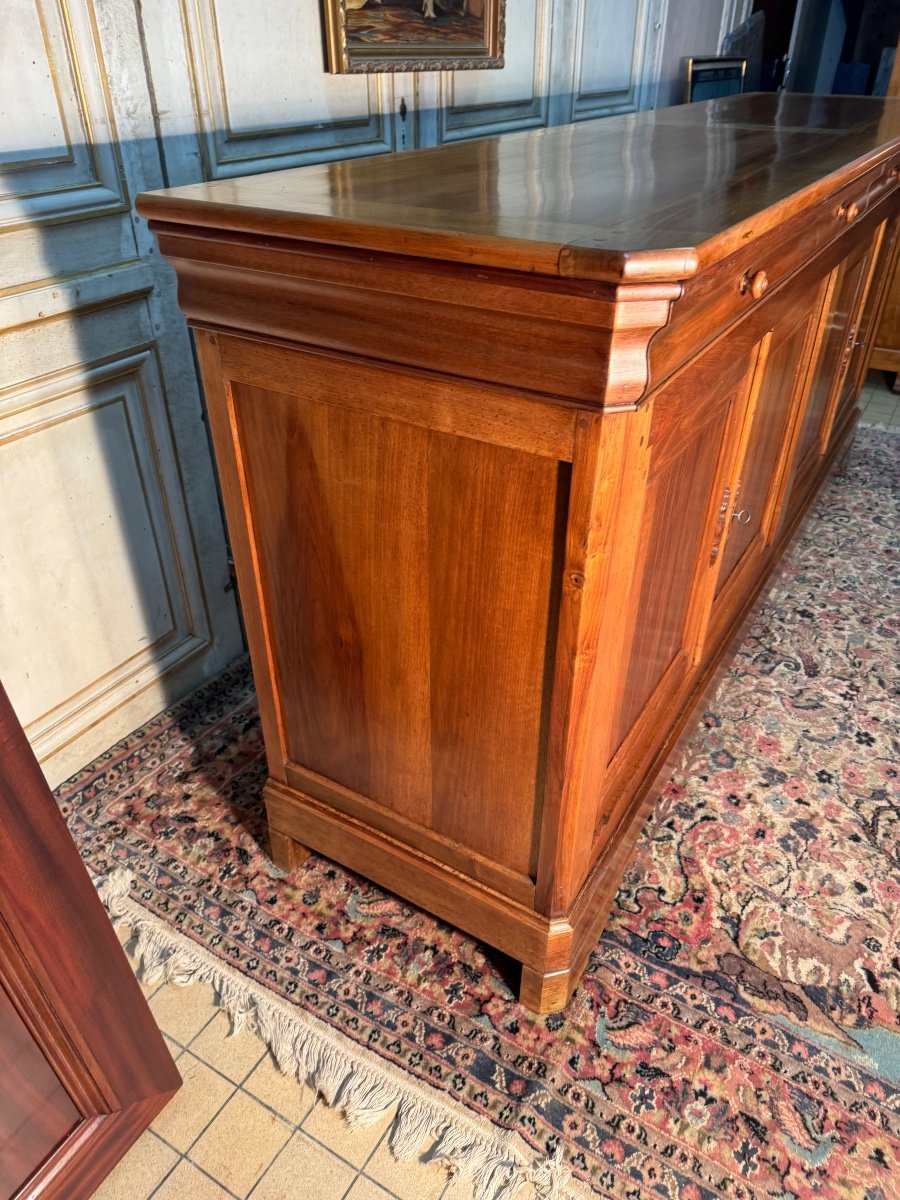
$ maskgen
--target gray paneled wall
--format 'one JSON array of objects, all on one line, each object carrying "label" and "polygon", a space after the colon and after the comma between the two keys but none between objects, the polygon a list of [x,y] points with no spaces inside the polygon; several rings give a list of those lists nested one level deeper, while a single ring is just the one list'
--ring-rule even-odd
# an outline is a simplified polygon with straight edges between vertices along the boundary
[{"label": "gray paneled wall", "polygon": [[319,0],[152,0],[6,0],[0,20],[0,238],[0,364],[0,674],[52,782],[56,783],[240,653],[242,645],[191,346],[177,307],[172,281],[131,202],[140,190],[609,115],[672,100],[682,54],[715,51],[720,33],[742,20],[750,0],[508,0],[505,70],[334,77],[324,73]]}]

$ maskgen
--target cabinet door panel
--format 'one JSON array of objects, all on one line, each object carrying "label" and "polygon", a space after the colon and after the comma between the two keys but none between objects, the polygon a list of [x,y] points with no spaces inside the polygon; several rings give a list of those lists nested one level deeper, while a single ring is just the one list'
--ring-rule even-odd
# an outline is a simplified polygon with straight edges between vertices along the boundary
[{"label": "cabinet door panel", "polygon": [[896,221],[892,226],[885,220],[879,228],[872,243],[866,280],[858,301],[855,325],[855,336],[836,408],[834,419],[828,432],[828,439],[839,429],[845,412],[857,399],[871,355],[867,350],[875,334],[874,320],[880,319],[884,294],[889,285],[893,269],[895,244],[897,233]]},{"label": "cabinet door panel", "polygon": [[797,415],[822,311],[824,284],[820,277],[794,293],[783,293],[756,310],[655,393],[650,431],[646,500],[629,606],[634,613],[613,738],[613,778],[626,771],[628,759],[653,721],[658,721],[734,615],[736,603],[762,569],[778,522],[796,428]]},{"label": "cabinet door panel", "polygon": [[743,410],[753,362],[741,340],[725,339],[659,391],[654,399],[650,435],[650,457],[642,528],[630,608],[634,613],[615,734],[611,744],[617,751],[635,730],[643,712],[661,702],[687,670],[692,657],[698,581],[706,578],[717,513],[727,478],[732,413]]},{"label": "cabinet door panel", "polygon": [[856,322],[863,295],[872,248],[870,242],[861,246],[836,267],[830,281],[825,320],[825,330],[812,380],[796,453],[798,463],[802,465],[808,459],[815,459],[826,449],[839,396],[856,338]]},{"label": "cabinet door panel", "polygon": [[648,477],[647,516],[642,549],[643,571],[637,608],[640,615],[635,629],[615,746],[621,744],[637,717],[678,658],[686,665],[685,626],[694,583],[696,562],[710,504],[718,490],[716,468],[729,404],[717,407],[695,437],[677,455]]},{"label": "cabinet door panel", "polygon": [[10,1197],[42,1165],[56,1147],[81,1121],[80,1114],[5,991],[0,986],[0,1078],[3,1082],[0,1091],[0,1197]]},{"label": "cabinet door panel", "polygon": [[750,555],[761,552],[771,540],[784,473],[792,417],[798,403],[817,313],[816,296],[820,288],[811,288],[807,316],[769,331],[757,364],[757,378],[751,391],[752,401],[746,417],[749,431],[732,497],[732,512],[727,524],[715,595],[720,595],[736,569]]},{"label": "cabinet door panel", "polygon": [[4,691],[0,685],[0,980],[0,1197],[34,1200],[86,1200],[180,1085],[180,1078],[116,935]]}]

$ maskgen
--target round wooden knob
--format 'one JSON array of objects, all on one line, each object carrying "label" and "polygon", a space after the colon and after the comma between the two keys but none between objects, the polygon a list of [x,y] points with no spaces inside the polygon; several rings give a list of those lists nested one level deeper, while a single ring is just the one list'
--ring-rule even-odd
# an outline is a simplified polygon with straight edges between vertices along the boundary
[{"label": "round wooden knob", "polygon": [[765,271],[756,271],[749,280],[748,289],[753,299],[759,300],[768,288],[769,281]]},{"label": "round wooden knob", "polygon": [[859,214],[859,206],[855,200],[841,205],[838,216],[848,223],[856,219]]}]

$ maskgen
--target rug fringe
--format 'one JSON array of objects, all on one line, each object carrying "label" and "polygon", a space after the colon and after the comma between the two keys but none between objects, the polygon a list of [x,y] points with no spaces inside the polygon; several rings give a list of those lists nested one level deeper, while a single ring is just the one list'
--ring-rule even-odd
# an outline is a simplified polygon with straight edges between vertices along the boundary
[{"label": "rug fringe", "polygon": [[247,1028],[257,1034],[269,1048],[280,1070],[307,1083],[345,1116],[352,1130],[371,1125],[398,1105],[388,1138],[389,1150],[398,1161],[415,1157],[442,1164],[471,1183],[475,1200],[513,1200],[520,1188],[531,1183],[538,1200],[587,1200],[591,1190],[573,1178],[562,1160],[562,1147],[544,1159],[530,1159],[527,1145],[516,1133],[496,1132],[487,1120],[475,1117],[401,1071],[238,972],[145,909],[131,894],[134,876],[124,868],[96,883],[114,926],[130,928],[140,977],[148,983],[163,982],[184,986],[201,981],[213,986],[219,1006],[230,1015],[232,1034]]}]

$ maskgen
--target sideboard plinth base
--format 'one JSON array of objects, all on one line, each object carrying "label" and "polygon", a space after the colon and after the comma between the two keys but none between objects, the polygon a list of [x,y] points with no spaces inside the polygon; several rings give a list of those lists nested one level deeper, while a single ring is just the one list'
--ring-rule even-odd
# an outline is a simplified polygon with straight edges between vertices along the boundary
[{"label": "sideboard plinth base", "polygon": [[275,865],[287,873],[291,873],[299,867],[309,856],[311,852],[308,848],[290,837],[270,827],[269,836],[271,858]]},{"label": "sideboard plinth base", "polygon": [[519,1000],[522,1005],[532,1011],[541,1014],[556,1012],[566,1007],[579,980],[581,974],[569,969],[540,973],[523,964],[519,993]]}]

